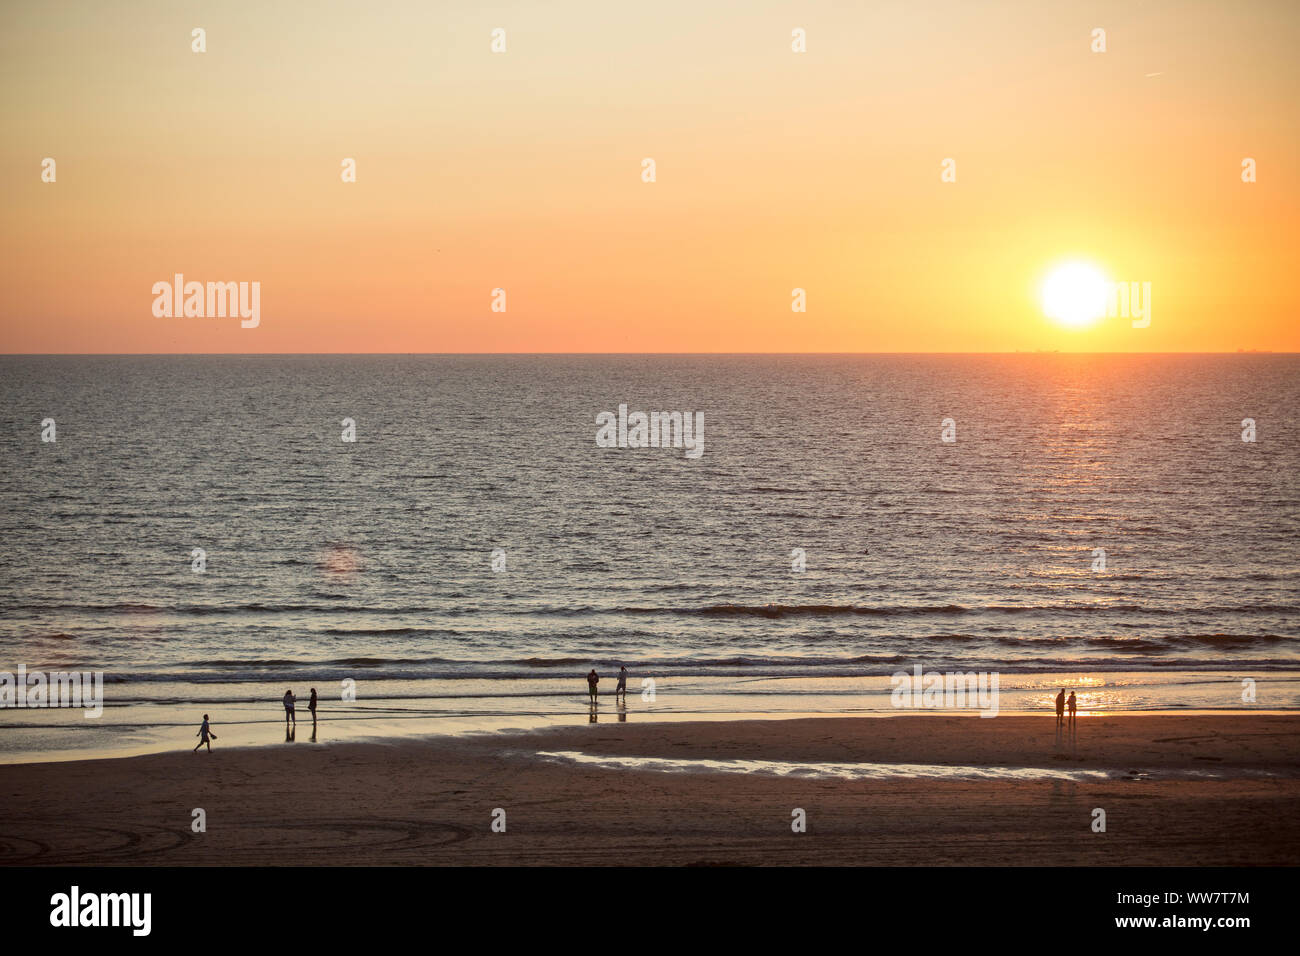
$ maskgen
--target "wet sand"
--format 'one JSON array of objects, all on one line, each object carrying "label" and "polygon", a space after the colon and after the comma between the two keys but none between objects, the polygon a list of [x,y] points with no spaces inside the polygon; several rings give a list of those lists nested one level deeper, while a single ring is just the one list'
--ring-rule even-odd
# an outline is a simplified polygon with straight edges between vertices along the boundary
[{"label": "wet sand", "polygon": [[[99,760],[0,766],[0,864],[11,865],[1101,865],[1294,865],[1300,861],[1300,715],[1091,716],[1080,718],[1076,733],[1056,735],[1053,717],[957,717],[926,715],[687,723],[617,723],[612,711],[599,724],[517,733],[323,745],[306,743],[188,752]],[[722,762],[736,771],[621,768],[538,755],[563,753],[595,758]],[[1038,768],[1005,779],[970,776],[972,772]],[[793,809],[806,812],[807,832],[792,833]],[[194,808],[206,811],[206,833],[191,830]],[[1106,812],[1106,833],[1092,831],[1095,807]],[[506,833],[492,832],[495,809],[505,810]],[[927,765],[917,775],[900,775],[898,764]],[[869,776],[883,766],[895,771],[882,779]]]}]

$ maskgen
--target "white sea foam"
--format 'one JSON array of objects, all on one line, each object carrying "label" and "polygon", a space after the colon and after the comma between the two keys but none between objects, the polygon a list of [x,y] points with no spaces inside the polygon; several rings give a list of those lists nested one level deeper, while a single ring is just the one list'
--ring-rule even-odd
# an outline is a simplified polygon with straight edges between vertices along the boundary
[{"label": "white sea foam", "polygon": [[537,752],[541,758],[602,767],[673,772],[753,773],[794,778],[831,778],[849,780],[877,780],[901,778],[934,778],[992,780],[1027,780],[1040,779],[1076,781],[1113,779],[1124,775],[1101,770],[1024,767],[987,767],[929,764],[826,762],[802,762],[738,759],[687,759],[589,754],[575,751]]}]

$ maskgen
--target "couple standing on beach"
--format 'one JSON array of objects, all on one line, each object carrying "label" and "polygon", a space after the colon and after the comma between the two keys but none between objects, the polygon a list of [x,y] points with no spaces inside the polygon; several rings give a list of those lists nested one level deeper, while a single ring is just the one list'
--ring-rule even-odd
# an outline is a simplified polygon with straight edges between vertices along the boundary
[{"label": "couple standing on beach", "polygon": [[1068,705],[1069,717],[1071,721],[1077,720],[1077,703],[1074,691],[1070,692],[1067,703],[1066,695],[1063,687],[1055,700],[1055,705],[1057,721],[1058,726],[1064,722],[1065,711]]},{"label": "couple standing on beach", "polygon": [[[597,685],[600,679],[594,667],[587,676],[590,702],[594,705],[598,699]],[[623,694],[624,701],[626,702],[626,692],[627,670],[625,666],[621,666],[615,692],[615,700],[617,701],[619,693]]]},{"label": "couple standing on beach", "polygon": [[[286,725],[292,720],[296,726],[296,720],[295,703],[297,699],[291,690],[287,690],[282,700],[285,709],[286,717]],[[317,692],[315,688],[311,688],[308,707],[314,721],[316,717],[317,701]]]}]

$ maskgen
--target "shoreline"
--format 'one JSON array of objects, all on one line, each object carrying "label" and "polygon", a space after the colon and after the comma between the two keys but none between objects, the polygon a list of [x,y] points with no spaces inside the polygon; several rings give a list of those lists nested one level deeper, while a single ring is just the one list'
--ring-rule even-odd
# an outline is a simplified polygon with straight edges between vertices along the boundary
[{"label": "shoreline", "polygon": [[[1081,717],[1074,735],[1055,733],[1053,715],[993,718],[905,714],[888,721],[833,717],[697,722],[618,723],[377,742],[340,742],[327,747],[253,747],[145,756],[0,766],[0,865],[683,865],[715,863],[745,865],[1293,865],[1300,861],[1300,714],[1127,715]],[[942,772],[945,767],[1044,771],[979,779]],[[890,769],[886,777],[835,775],[845,766]],[[806,811],[807,832],[791,832],[793,809]],[[1107,813],[1106,833],[1091,830],[1097,807]],[[506,833],[490,829],[497,808],[507,815]],[[202,808],[207,831],[192,832],[192,813]],[[833,771],[820,775],[790,767],[825,764]]]},{"label": "shoreline", "polygon": [[[764,723],[803,720],[978,719],[982,721],[1012,718],[1050,719],[1041,711],[1001,710],[995,718],[983,718],[978,710],[911,708],[899,711],[865,711],[852,713],[816,711],[766,712],[730,711],[718,713],[681,712],[637,713],[633,722],[622,709],[597,710],[597,722],[588,715],[522,714],[509,716],[457,715],[400,719],[391,716],[327,717],[318,721],[317,732],[298,740],[250,741],[255,728],[284,728],[284,721],[272,718],[219,725],[223,732],[215,739],[223,751],[254,751],[300,745],[304,747],[335,747],[353,744],[382,745],[474,737],[499,737],[522,733],[541,733],[571,729],[592,724],[621,725]],[[144,745],[90,750],[0,753],[0,768],[89,761],[120,760],[185,752],[192,744],[179,737]],[[1149,717],[1300,717],[1300,710],[1276,708],[1246,711],[1242,708],[1153,709],[1145,710],[1086,711],[1078,714],[1079,721]],[[333,738],[317,739],[319,727],[344,733]],[[346,726],[365,723],[369,726],[358,732],[346,732]],[[313,720],[303,717],[304,735],[313,727]],[[431,722],[439,724],[441,729],[428,729]]]},{"label": "shoreline", "polygon": [[[89,719],[77,708],[0,708],[0,765],[164,753],[183,748],[207,713],[223,746],[270,746],[283,743],[332,744],[341,740],[415,739],[426,736],[584,725],[592,718],[586,694],[575,694],[573,682],[552,677],[399,681],[368,680],[357,686],[355,700],[339,700],[339,690],[314,677],[276,683],[149,683],[114,686],[97,718]],[[806,717],[942,715],[996,711],[1001,716],[1050,714],[1059,687],[1078,689],[1081,719],[1105,714],[1300,713],[1300,672],[1259,672],[1254,678],[1255,702],[1244,702],[1242,675],[1222,671],[1101,674],[1064,671],[1048,674],[1003,674],[992,698],[966,701],[971,706],[918,706],[925,701],[895,701],[891,677],[865,673],[850,677],[656,677],[650,694],[644,698],[635,684],[626,701],[614,703],[609,693],[602,694],[595,718],[598,723],[762,720]],[[314,729],[305,708],[299,707],[299,727],[293,739],[287,739],[280,699],[287,686],[301,691],[312,685],[321,689],[319,726]]]}]

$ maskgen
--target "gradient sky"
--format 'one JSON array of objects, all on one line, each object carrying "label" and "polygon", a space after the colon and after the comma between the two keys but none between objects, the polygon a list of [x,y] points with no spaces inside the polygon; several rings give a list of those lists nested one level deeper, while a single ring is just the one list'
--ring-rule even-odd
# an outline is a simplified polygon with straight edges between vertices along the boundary
[{"label": "gradient sky", "polygon": [[[1167,351],[1300,350],[1297,236],[1300,207],[1300,4],[1288,2],[784,2],[488,2],[201,0],[6,0],[0,11],[0,201],[0,352],[226,352]],[[1153,324],[1141,330],[1120,317],[1070,331],[1043,317],[1036,289],[1051,265],[1072,258],[1094,263],[1115,279],[1152,282]],[[152,285],[179,271],[191,280],[261,282],[261,327],[248,330],[229,318],[154,318]],[[1258,183],[1241,183],[1242,157],[1258,160]],[[807,289],[808,313],[791,313],[791,288]],[[507,30],[508,53],[489,52],[492,28]],[[357,159],[358,183],[340,182],[342,158]],[[792,28],[807,30],[808,53],[790,52]],[[207,29],[207,53],[190,52],[192,28]],[[508,312],[489,311],[494,287],[507,289]],[[41,182],[41,159],[56,158],[58,182]],[[656,159],[658,182],[641,182],[641,158]],[[943,158],[956,159],[957,183],[939,181]],[[1092,28],[1106,29],[1107,53],[1090,51]]]}]

